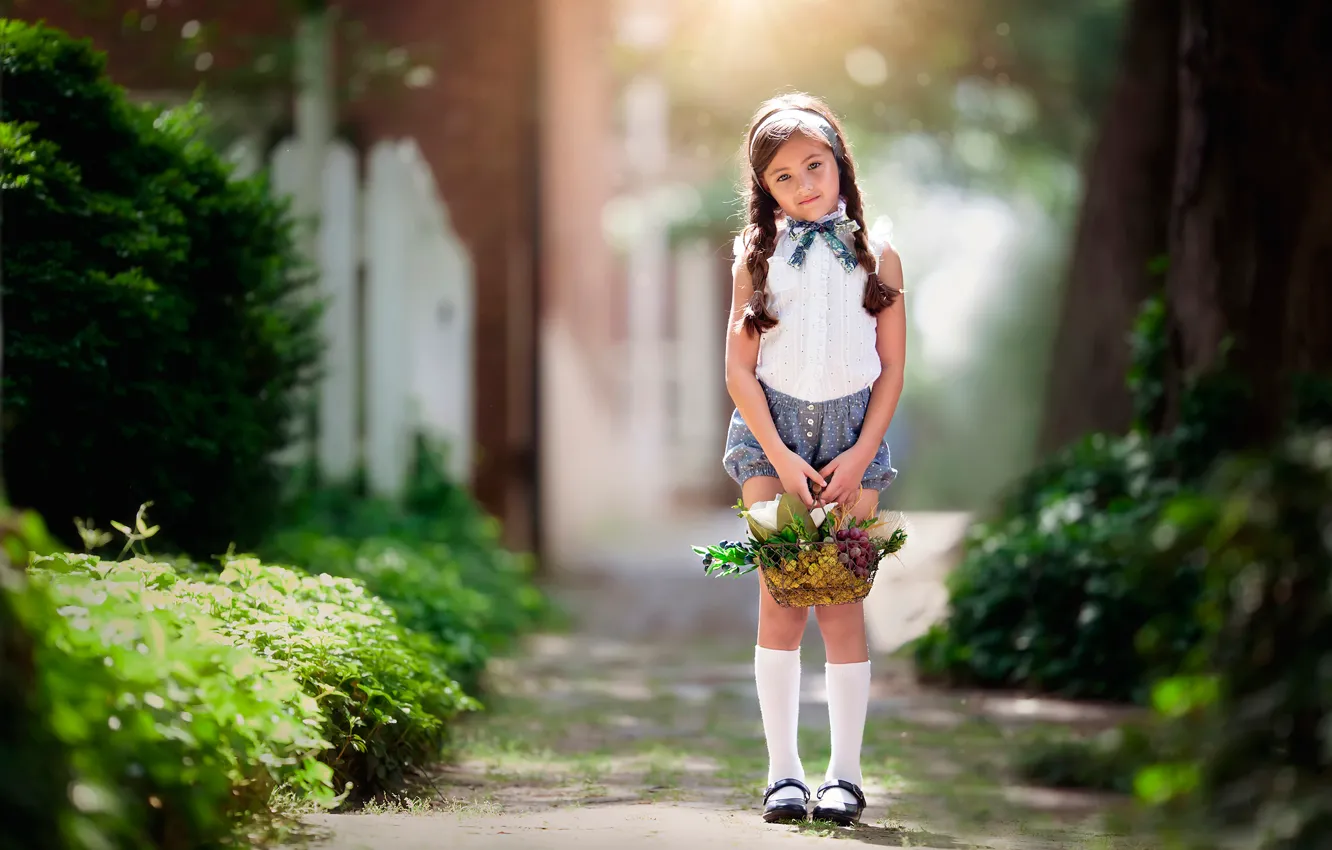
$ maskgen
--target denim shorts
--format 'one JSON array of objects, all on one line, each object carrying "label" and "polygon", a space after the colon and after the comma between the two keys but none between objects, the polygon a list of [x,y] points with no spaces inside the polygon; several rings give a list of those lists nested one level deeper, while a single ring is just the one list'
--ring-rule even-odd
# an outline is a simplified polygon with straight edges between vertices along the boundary
[{"label": "denim shorts", "polygon": [[[851,395],[822,402],[805,402],[762,384],[779,437],[788,448],[794,451],[817,471],[855,444],[859,440],[872,389],[867,387]],[[731,417],[722,464],[728,475],[740,485],[754,476],[777,477],[777,473],[737,408]],[[892,466],[889,448],[884,441],[864,473],[861,484],[866,489],[881,491],[887,488],[898,474]]]}]

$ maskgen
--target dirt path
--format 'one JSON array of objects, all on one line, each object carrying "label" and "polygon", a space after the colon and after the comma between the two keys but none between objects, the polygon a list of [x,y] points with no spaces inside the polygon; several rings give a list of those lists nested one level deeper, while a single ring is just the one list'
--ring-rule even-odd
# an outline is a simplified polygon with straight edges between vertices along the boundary
[{"label": "dirt path", "polygon": [[[1106,725],[1111,712],[1053,701],[925,691],[915,684],[904,661],[877,657],[863,762],[871,806],[858,829],[765,825],[756,813],[765,762],[750,663],[752,648],[728,639],[710,644],[637,643],[590,637],[544,636],[533,639],[520,659],[494,665],[492,705],[460,728],[457,759],[397,805],[356,814],[319,816],[308,819],[314,850],[453,848],[797,847],[839,839],[886,847],[1052,850],[1147,850],[1151,843],[1106,833],[1099,820],[1106,798],[1025,788],[1012,784],[1006,762],[1016,740],[1038,723]],[[827,759],[828,737],[818,641],[805,648],[800,750],[812,780],[820,775]]]}]

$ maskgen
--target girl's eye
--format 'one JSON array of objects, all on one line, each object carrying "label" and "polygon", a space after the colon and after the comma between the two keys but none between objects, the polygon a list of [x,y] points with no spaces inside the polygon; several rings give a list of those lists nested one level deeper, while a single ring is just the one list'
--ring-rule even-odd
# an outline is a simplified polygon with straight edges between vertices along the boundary
[{"label": "girl's eye", "polygon": [[777,182],[782,182],[788,179],[790,175],[788,174],[782,174],[777,178]]},{"label": "girl's eye", "polygon": [[813,161],[815,162],[810,163],[809,168],[810,170],[814,170],[822,165],[822,163],[818,161]]}]

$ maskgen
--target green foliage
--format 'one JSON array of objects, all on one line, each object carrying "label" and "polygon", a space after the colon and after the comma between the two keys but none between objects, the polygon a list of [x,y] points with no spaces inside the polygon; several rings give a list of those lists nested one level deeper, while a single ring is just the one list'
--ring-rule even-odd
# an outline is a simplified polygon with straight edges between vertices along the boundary
[{"label": "green foliage", "polygon": [[1164,410],[1169,352],[1166,308],[1164,298],[1158,296],[1150,299],[1143,305],[1134,323],[1130,337],[1131,365],[1127,375],[1127,385],[1133,400],[1135,429],[1154,433],[1159,430],[1164,414]]},{"label": "green foliage", "polygon": [[[357,498],[346,491],[319,490],[298,505],[303,526],[277,536],[294,550],[304,545],[303,572],[244,557],[225,557],[220,571],[181,559],[170,563],[145,557],[158,531],[141,510],[132,524],[115,526],[136,557],[121,562],[74,554],[34,555],[28,583],[10,570],[0,596],[0,762],[23,767],[0,776],[0,824],[0,850],[22,831],[26,847],[211,847],[268,836],[273,791],[306,804],[335,806],[341,789],[360,800],[396,787],[415,769],[439,756],[454,715],[478,707],[453,677],[457,669],[473,689],[488,656],[548,613],[542,595],[531,585],[531,563],[499,546],[498,527],[426,457],[405,505]],[[29,552],[43,544],[40,521],[25,513],[11,516],[5,542]],[[111,536],[83,523],[79,533],[92,549],[108,545]],[[391,594],[392,604],[366,590],[366,580]]]},{"label": "green foliage", "polygon": [[45,710],[32,631],[24,623],[49,621],[56,616],[48,598],[32,590],[21,574],[6,563],[0,563],[0,762],[6,766],[0,773],[0,849],[15,850],[20,846],[43,849],[62,847],[64,831],[72,813],[66,796],[71,776],[68,754],[51,729],[49,712]]},{"label": "green foliage", "polygon": [[0,544],[3,548],[3,557],[7,557],[10,564],[25,564],[30,553],[50,554],[61,549],[60,544],[50,535],[42,518],[35,510],[16,510],[6,507],[0,501]]},{"label": "green foliage", "polygon": [[[248,647],[224,641],[196,606],[180,604],[171,587],[178,576],[167,566],[132,562],[102,565],[73,555],[39,559],[29,585],[10,581],[3,594],[29,644],[32,666],[26,691],[29,732],[18,751],[6,754],[6,801],[17,800],[29,811],[45,808],[58,823],[61,842],[50,847],[214,847],[227,845],[240,829],[267,815],[269,794],[283,785],[322,805],[332,804],[331,772],[314,758],[329,745],[318,736],[319,707],[292,676]],[[11,782],[31,776],[41,779],[19,790]]]},{"label": "green foliage", "polygon": [[[1166,826],[1186,836],[1225,834],[1238,838],[1237,846],[1278,850],[1325,847],[1332,843],[1332,801],[1326,790],[1332,763],[1332,543],[1328,533],[1328,505],[1332,503],[1332,430],[1298,433],[1266,456],[1229,459],[1219,464],[1200,493],[1184,496],[1171,505],[1157,535],[1160,562],[1205,564],[1206,586],[1199,602],[1199,617],[1208,634],[1180,676],[1158,682],[1152,695],[1159,720],[1152,765],[1137,773],[1135,791],[1140,799],[1156,808]],[[1198,848],[1215,846],[1213,840],[1188,837],[1184,843]]]},{"label": "green foliage", "polygon": [[502,548],[498,521],[484,514],[468,492],[444,478],[436,458],[422,448],[408,494],[402,502],[358,497],[351,488],[324,488],[305,495],[294,507],[286,523],[261,549],[266,561],[294,564],[308,571],[356,579],[395,610],[397,619],[411,630],[433,637],[448,671],[469,693],[475,693],[488,658],[537,624],[549,613],[543,595],[532,585],[532,558]]},{"label": "green foliage", "polygon": [[335,788],[351,782],[357,795],[369,795],[399,783],[407,772],[437,755],[444,739],[444,723],[458,712],[474,707],[440,663],[441,648],[427,636],[414,634],[398,626],[393,611],[356,581],[327,575],[311,576],[246,558],[227,560],[220,575],[185,565],[179,568],[139,559],[105,564],[94,556],[61,555],[38,562],[63,570],[58,586],[91,581],[98,592],[112,586],[150,610],[160,606],[178,616],[201,619],[216,636],[245,647],[263,661],[287,671],[307,696],[317,701],[320,712],[319,731],[329,744],[318,757],[329,766]]},{"label": "green foliage", "polygon": [[101,55],[56,31],[11,20],[0,22],[0,68],[6,87],[0,109],[0,184],[5,196],[4,384],[4,475],[14,501],[36,509],[64,535],[76,517],[121,518],[152,498],[175,544],[207,557],[224,550],[232,540],[251,546],[274,517],[281,482],[271,457],[284,446],[297,413],[296,392],[308,382],[318,354],[317,308],[305,295],[286,212],[259,180],[233,181],[229,166],[199,139],[202,123],[197,106],[161,114],[133,105],[105,76]]},{"label": "green foliage", "polygon": [[[1233,450],[1248,392],[1224,366],[1189,383],[1182,392],[1178,422],[1165,434],[1138,429],[1125,436],[1090,435],[1026,474],[1000,503],[994,517],[972,529],[963,561],[949,579],[951,603],[947,621],[934,627],[914,645],[921,675],[989,686],[1029,687],[1070,696],[1147,702],[1154,678],[1176,672],[1204,635],[1195,610],[1204,587],[1204,563],[1196,560],[1159,561],[1150,547],[1157,520],[1168,507],[1200,487],[1218,457]],[[1164,415],[1167,345],[1164,307],[1158,297],[1144,304],[1132,336],[1133,363],[1128,378],[1139,423],[1159,423]],[[1332,381],[1308,377],[1297,380],[1289,420],[1293,428],[1332,423]]]},{"label": "green foliage", "polygon": [[[1030,687],[1073,697],[1142,700],[1154,664],[1169,666],[1200,637],[1191,610],[1199,592],[1199,571],[1183,568],[1163,572],[1155,582],[1139,581],[1128,567],[1144,527],[1151,523],[1173,490],[1170,480],[1155,478],[1151,443],[1138,435],[1114,440],[1097,434],[1079,443],[1032,473],[1011,495],[997,518],[972,529],[963,561],[949,579],[951,606],[947,622],[933,627],[916,645],[916,661],[922,674],[985,685]],[[1150,619],[1154,628],[1146,648],[1137,638],[1142,625]]]},{"label": "green foliage", "polygon": [[[1192,613],[1202,582],[1198,569],[1176,568],[1146,578],[1133,568],[1144,532],[1179,489],[1179,457],[1191,457],[1197,429],[1191,418],[1169,436],[1155,437],[1140,429],[1120,438],[1096,433],[1062,450],[1023,477],[1001,501],[993,517],[971,529],[963,562],[949,578],[951,605],[947,621],[934,627],[914,645],[921,675],[990,686],[1028,687],[1072,697],[1144,701],[1152,674],[1158,670],[1172,671],[1201,635]],[[1139,421],[1158,421],[1164,396],[1166,342],[1163,302],[1158,298],[1144,304],[1131,339],[1133,361],[1128,380]]]}]

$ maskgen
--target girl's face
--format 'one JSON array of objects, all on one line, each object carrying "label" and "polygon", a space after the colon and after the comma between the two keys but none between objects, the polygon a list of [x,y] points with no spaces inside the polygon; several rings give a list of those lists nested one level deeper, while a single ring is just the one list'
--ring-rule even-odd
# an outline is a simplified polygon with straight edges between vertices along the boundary
[{"label": "girl's face", "polygon": [[814,139],[803,133],[796,133],[782,145],[761,175],[764,185],[777,202],[785,214],[796,220],[816,220],[834,211],[839,203],[839,174],[832,150],[825,142]]}]

